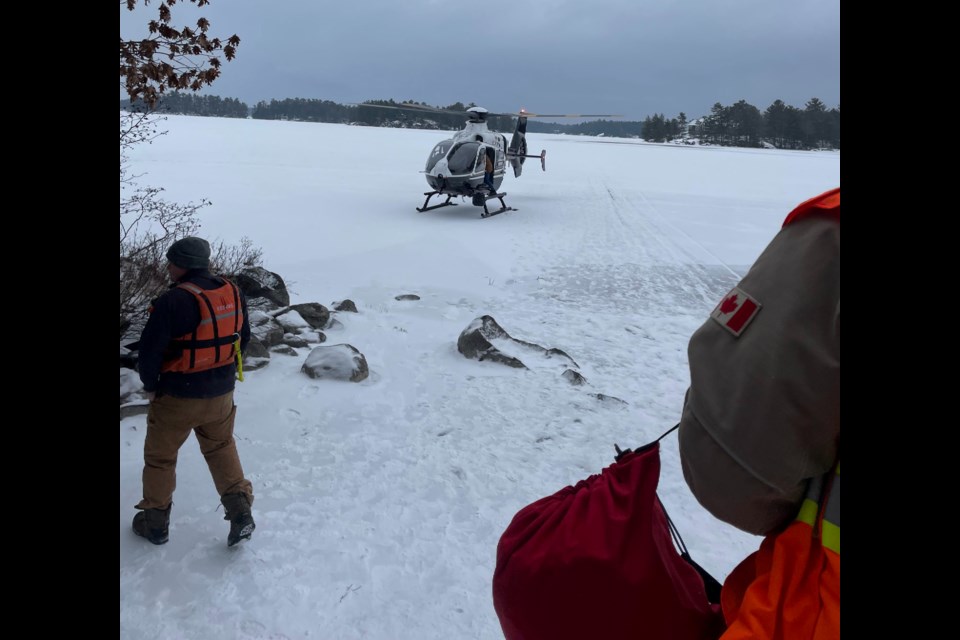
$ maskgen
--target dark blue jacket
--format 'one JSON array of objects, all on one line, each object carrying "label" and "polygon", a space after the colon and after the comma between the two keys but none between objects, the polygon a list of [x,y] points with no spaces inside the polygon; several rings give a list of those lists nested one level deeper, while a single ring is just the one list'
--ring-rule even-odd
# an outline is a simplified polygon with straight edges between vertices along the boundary
[{"label": "dark blue jacket", "polygon": [[[193,373],[167,372],[161,373],[163,358],[171,340],[192,332],[200,324],[201,316],[195,296],[189,292],[178,288],[175,283],[172,288],[154,301],[153,308],[139,341],[139,373],[145,391],[185,398],[207,398],[220,396],[233,390],[235,385],[236,369],[235,364]],[[218,289],[224,282],[204,269],[189,270],[178,283],[190,282],[205,290]],[[241,290],[240,294],[243,322],[240,333],[241,341],[241,353],[245,350],[251,336],[246,299]]]}]

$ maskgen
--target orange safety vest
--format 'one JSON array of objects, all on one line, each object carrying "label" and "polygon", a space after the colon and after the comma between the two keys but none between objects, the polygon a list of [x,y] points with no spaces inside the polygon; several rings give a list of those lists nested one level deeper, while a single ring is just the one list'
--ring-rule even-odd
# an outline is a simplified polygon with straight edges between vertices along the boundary
[{"label": "orange safety vest", "polygon": [[[784,531],[766,536],[758,550],[738,565],[725,581],[721,594],[721,604],[728,627],[720,640],[838,640],[840,636],[840,466],[839,458],[830,473],[811,482],[796,519]],[[787,216],[784,226],[809,215],[827,215],[840,221],[840,189],[838,188],[804,202]]]},{"label": "orange safety vest", "polygon": [[193,331],[171,341],[170,349],[172,357],[163,361],[161,368],[161,372],[193,373],[233,364],[236,354],[236,345],[243,322],[243,316],[238,289],[232,282],[224,279],[224,284],[217,289],[205,290],[192,283],[182,283],[177,286],[191,293],[197,300],[201,317],[200,322]]}]

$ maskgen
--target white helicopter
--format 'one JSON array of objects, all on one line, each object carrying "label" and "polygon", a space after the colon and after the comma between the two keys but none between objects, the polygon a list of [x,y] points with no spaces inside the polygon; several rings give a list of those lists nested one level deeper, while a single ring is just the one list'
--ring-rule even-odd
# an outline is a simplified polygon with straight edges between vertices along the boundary
[{"label": "white helicopter", "polygon": [[[423,192],[426,197],[423,205],[415,210],[422,212],[459,204],[451,201],[455,197],[469,197],[473,205],[483,208],[482,219],[515,209],[506,205],[503,199],[507,194],[499,191],[509,163],[516,178],[520,176],[526,158],[540,158],[541,169],[545,171],[545,149],[538,155],[527,154],[526,127],[528,118],[578,118],[621,117],[607,114],[534,114],[522,109],[517,113],[491,113],[485,108],[474,106],[466,110],[467,120],[464,128],[452,137],[436,144],[427,159],[424,172],[431,191]],[[509,144],[504,134],[490,131],[487,122],[489,116],[517,117],[517,124]],[[368,106],[434,113],[452,113],[449,111],[415,104],[394,106],[364,104]],[[499,200],[500,208],[492,211],[487,207],[487,201],[494,198]],[[446,200],[440,204],[428,205],[434,196],[446,196]]]},{"label": "white helicopter", "polygon": [[[522,110],[518,116],[517,125],[509,145],[504,134],[490,131],[487,124],[488,111],[481,107],[471,107],[466,112],[468,119],[463,129],[451,138],[440,142],[434,147],[427,159],[425,172],[428,185],[434,190],[424,193],[426,199],[422,207],[416,209],[421,212],[458,204],[450,201],[457,196],[470,197],[474,206],[482,206],[484,210],[480,217],[488,217],[514,209],[506,205],[503,198],[506,194],[499,191],[509,162],[516,177],[520,177],[525,158],[540,158],[541,168],[545,171],[545,149],[539,156],[527,154],[526,133],[527,118]],[[501,204],[499,209],[490,211],[486,203],[490,198],[497,198]],[[447,195],[446,201],[428,207],[431,198],[439,195]]]}]

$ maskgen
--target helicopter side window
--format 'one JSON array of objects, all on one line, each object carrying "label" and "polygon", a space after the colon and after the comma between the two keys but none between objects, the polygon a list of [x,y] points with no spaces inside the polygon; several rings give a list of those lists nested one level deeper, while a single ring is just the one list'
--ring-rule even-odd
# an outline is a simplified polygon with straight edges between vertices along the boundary
[{"label": "helicopter side window", "polygon": [[488,147],[483,147],[478,150],[478,154],[476,159],[475,170],[477,172],[486,172],[486,162],[487,152],[489,148],[492,152],[492,149]]},{"label": "helicopter side window", "polygon": [[473,172],[478,157],[479,149],[479,144],[475,142],[465,142],[453,148],[449,155],[448,166],[451,174],[468,174]]},{"label": "helicopter side window", "polygon": [[452,140],[444,140],[437,144],[427,159],[426,167],[426,171],[430,172],[436,164],[441,158],[445,157],[448,151],[453,144]]}]

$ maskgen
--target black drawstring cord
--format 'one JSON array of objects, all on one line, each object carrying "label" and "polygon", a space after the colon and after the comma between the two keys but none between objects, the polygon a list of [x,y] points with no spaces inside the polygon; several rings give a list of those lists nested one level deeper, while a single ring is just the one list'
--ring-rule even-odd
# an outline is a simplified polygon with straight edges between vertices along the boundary
[{"label": "black drawstring cord", "polygon": [[[678,423],[669,429],[656,439],[648,444],[635,450],[638,452],[650,447],[664,438],[678,428],[680,423]],[[631,449],[621,450],[617,443],[614,444],[616,454],[615,459],[618,463],[621,458],[633,452]]]}]

